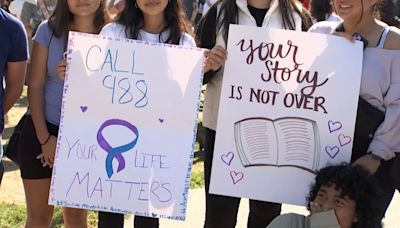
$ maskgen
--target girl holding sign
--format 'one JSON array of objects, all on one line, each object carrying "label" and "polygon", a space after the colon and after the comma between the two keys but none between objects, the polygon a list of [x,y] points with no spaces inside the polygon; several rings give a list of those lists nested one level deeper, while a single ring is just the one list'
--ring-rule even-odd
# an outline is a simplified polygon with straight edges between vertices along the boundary
[{"label": "girl holding sign", "polygon": [[[58,63],[62,60],[67,44],[68,31],[76,31],[97,34],[104,23],[103,4],[102,0],[58,0],[55,10],[48,21],[44,21],[39,27],[33,39],[34,41],[29,82],[28,98],[30,107],[21,138],[20,168],[24,186],[27,205],[27,218],[26,227],[49,227],[52,220],[54,207],[48,204],[49,193],[58,131],[58,127],[60,120],[62,95],[63,91],[63,82],[59,77],[59,68]],[[66,227],[87,227],[86,216],[86,210],[67,208],[63,208],[64,223]]]},{"label": "girl holding sign", "polygon": [[[157,43],[165,43],[179,45],[189,47],[195,47],[196,45],[193,37],[189,35],[190,31],[190,27],[186,20],[182,4],[180,0],[131,0],[126,2],[125,8],[121,13],[116,21],[105,26],[99,34],[111,37],[126,38],[147,41]],[[99,228],[117,227],[123,227],[123,215],[113,213],[99,212]],[[138,228],[155,227],[159,227],[159,220],[155,218],[135,216],[134,222],[134,226]]]},{"label": "girl holding sign", "polygon": [[379,201],[379,208],[376,212],[377,216],[377,224],[381,221],[396,189],[400,190],[400,177],[399,173],[400,159],[400,85],[400,37],[400,30],[389,26],[374,18],[374,11],[380,0],[359,0],[345,1],[333,0],[338,15],[343,19],[343,23],[337,24],[322,22],[316,24],[310,30],[323,33],[339,35],[356,39],[364,42],[363,63],[361,86],[352,156],[352,162],[365,167],[377,181],[382,191]]},{"label": "girl holding sign", "polygon": [[[205,147],[205,159],[204,163],[205,177],[206,201],[206,209],[205,228],[216,227],[233,228],[236,224],[236,219],[240,198],[231,197],[209,194],[209,188],[216,130],[219,105],[222,84],[223,66],[226,56],[225,48],[227,43],[229,24],[236,24],[263,27],[264,28],[274,28],[296,30],[307,30],[312,23],[308,13],[297,0],[226,0],[217,2],[202,20],[199,29],[196,33],[201,47],[212,49],[207,58],[212,70],[205,74],[204,81],[207,85],[206,94],[204,103],[203,124],[206,128]],[[248,221],[248,227],[265,227],[275,217],[280,214],[281,208],[280,204],[250,200],[250,211]]]}]

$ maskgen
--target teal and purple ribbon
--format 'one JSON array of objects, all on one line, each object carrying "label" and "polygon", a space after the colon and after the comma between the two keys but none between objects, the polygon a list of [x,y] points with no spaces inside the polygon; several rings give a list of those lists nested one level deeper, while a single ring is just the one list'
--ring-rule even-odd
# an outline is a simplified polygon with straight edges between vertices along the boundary
[{"label": "teal and purple ribbon", "polygon": [[[100,147],[105,150],[108,154],[106,158],[106,171],[109,178],[113,175],[112,161],[116,158],[118,162],[117,172],[119,172],[125,168],[125,160],[121,153],[127,152],[132,149],[136,144],[139,137],[139,133],[137,128],[133,125],[125,120],[117,119],[111,119],[104,122],[100,127],[97,134],[97,140]],[[127,144],[117,147],[113,148],[107,141],[104,137],[102,133],[105,128],[109,126],[115,126],[113,125],[123,126],[131,130],[137,137],[131,142]]]}]

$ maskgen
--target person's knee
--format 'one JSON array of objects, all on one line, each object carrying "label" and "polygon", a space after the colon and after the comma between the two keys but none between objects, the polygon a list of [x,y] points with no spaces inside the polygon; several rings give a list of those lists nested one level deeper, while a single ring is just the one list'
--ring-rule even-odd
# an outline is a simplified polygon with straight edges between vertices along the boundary
[{"label": "person's knee", "polygon": [[27,217],[26,227],[28,228],[45,227],[49,227],[51,223],[52,219],[52,213],[28,213],[28,219]]},{"label": "person's knee", "polygon": [[86,228],[87,226],[87,212],[86,210],[70,208],[63,208],[63,215],[64,223],[66,228]]}]

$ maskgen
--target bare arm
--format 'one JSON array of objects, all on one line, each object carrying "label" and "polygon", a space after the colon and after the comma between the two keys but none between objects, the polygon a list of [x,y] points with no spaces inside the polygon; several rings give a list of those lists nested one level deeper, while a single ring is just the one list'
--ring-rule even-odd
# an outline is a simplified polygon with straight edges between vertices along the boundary
[{"label": "bare arm", "polygon": [[386,41],[384,47],[386,48],[384,49],[396,50],[400,50],[400,29],[393,27],[391,27],[391,29],[389,33]]},{"label": "bare arm", "polygon": [[28,99],[31,111],[32,118],[38,139],[40,143],[44,143],[49,135],[45,120],[44,107],[44,90],[46,78],[46,70],[48,54],[48,49],[40,44],[34,41],[31,62],[31,67],[30,74],[28,78]]},{"label": "bare arm", "polygon": [[8,61],[7,66],[6,85],[5,90],[3,107],[4,111],[5,115],[12,107],[15,102],[20,96],[22,92],[24,81],[27,61],[20,61],[18,62],[9,62]]}]

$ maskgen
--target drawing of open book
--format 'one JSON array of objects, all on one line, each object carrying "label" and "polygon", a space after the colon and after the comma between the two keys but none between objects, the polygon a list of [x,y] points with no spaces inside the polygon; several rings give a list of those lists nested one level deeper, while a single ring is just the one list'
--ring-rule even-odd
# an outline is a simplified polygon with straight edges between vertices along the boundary
[{"label": "drawing of open book", "polygon": [[237,152],[241,162],[244,167],[257,166],[275,166],[279,167],[288,166],[296,167],[313,173],[318,170],[320,157],[320,137],[317,125],[315,121],[307,119],[295,117],[286,117],[273,120],[267,118],[257,117],[240,120],[234,124],[234,133]]}]

